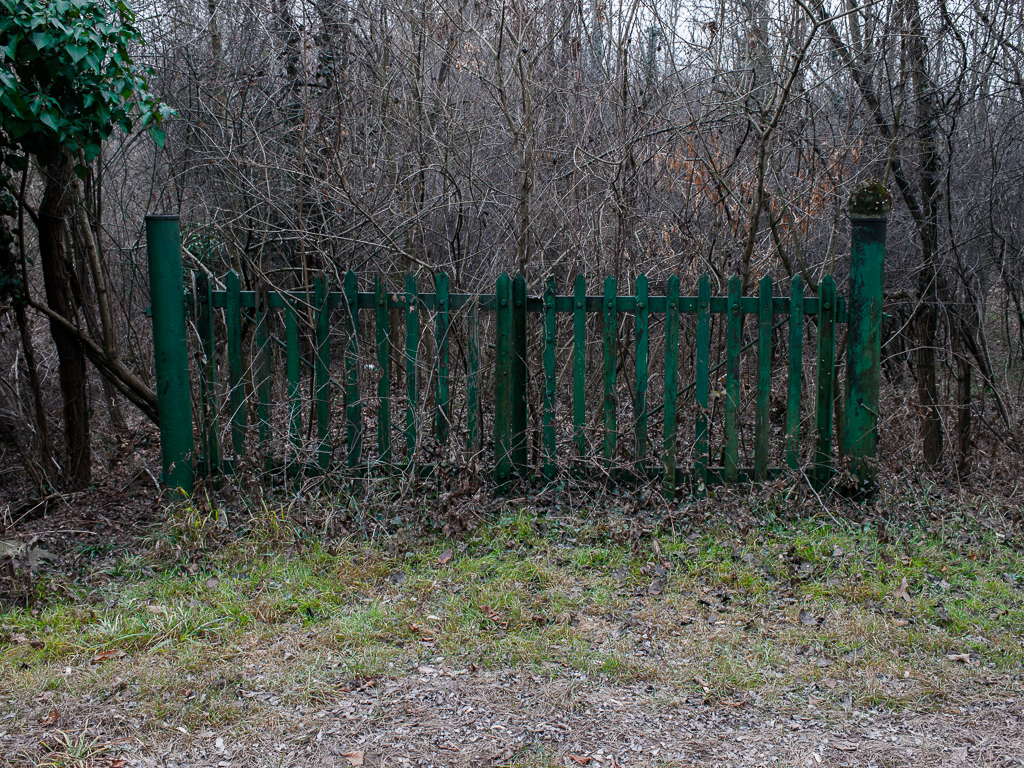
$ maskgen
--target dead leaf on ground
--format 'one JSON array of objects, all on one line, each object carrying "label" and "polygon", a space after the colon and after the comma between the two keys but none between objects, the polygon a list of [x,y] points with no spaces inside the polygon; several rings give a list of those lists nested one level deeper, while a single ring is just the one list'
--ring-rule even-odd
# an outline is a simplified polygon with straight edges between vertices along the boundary
[{"label": "dead leaf on ground", "polygon": [[219,577],[215,576],[211,576],[206,582],[206,587],[211,590],[215,589],[219,586],[220,582]]},{"label": "dead leaf on ground", "polygon": [[800,624],[807,626],[816,626],[818,622],[815,616],[809,611],[805,609],[801,609],[799,612],[798,617]]},{"label": "dead leaf on ground", "polygon": [[571,761],[577,765],[583,766],[587,765],[591,762],[592,758],[568,754],[567,756]]},{"label": "dead leaf on ground", "polygon": [[453,559],[453,551],[450,547],[441,553],[441,554],[438,558],[437,562],[441,565],[447,564],[449,562]]},{"label": "dead leaf on ground", "polygon": [[660,579],[655,578],[650,584],[647,591],[649,595],[656,596],[660,596],[664,590],[664,582]]},{"label": "dead leaf on ground", "polygon": [[893,597],[897,599],[902,598],[908,603],[913,602],[909,592],[909,585],[907,577],[904,576],[899,587],[893,592]]},{"label": "dead leaf on ground", "polygon": [[46,715],[39,720],[41,726],[48,727],[54,725],[60,717],[60,713],[57,709],[53,709]]},{"label": "dead leaf on ground", "polygon": [[122,758],[106,758],[102,764],[103,768],[125,768],[126,760]]},{"label": "dead leaf on ground", "polygon": [[934,613],[936,620],[942,622],[950,622],[951,618],[943,604],[940,603],[935,606]]},{"label": "dead leaf on ground", "polygon": [[971,665],[971,657],[970,653],[963,653],[959,654],[951,653],[946,656],[947,660],[964,663],[969,666]]},{"label": "dead leaf on ground", "polygon": [[488,605],[481,605],[479,609],[483,615],[503,629],[508,629],[508,623],[500,613],[492,608]]},{"label": "dead leaf on ground", "polygon": [[95,654],[92,658],[92,663],[97,663],[111,659],[124,657],[126,654],[122,649],[112,649],[111,650],[101,651]]},{"label": "dead leaf on ground", "polygon": [[12,644],[17,645],[28,645],[33,648],[38,649],[42,648],[45,644],[43,642],[36,639],[31,639],[23,634],[18,633],[13,635],[11,639]]},{"label": "dead leaf on ground", "polygon": [[831,740],[829,745],[838,750],[851,752],[857,750],[860,745],[856,742],[845,740]]},{"label": "dead leaf on ground", "polygon": [[342,753],[341,756],[346,758],[350,766],[362,766],[364,762],[363,758],[365,754],[361,751],[354,751],[350,752]]}]

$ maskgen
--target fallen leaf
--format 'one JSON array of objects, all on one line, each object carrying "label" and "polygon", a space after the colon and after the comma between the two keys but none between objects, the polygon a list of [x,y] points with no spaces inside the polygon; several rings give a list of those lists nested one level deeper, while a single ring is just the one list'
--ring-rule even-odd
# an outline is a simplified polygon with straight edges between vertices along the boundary
[{"label": "fallen leaf", "polygon": [[453,559],[453,550],[450,548],[442,552],[437,561],[439,565],[443,565],[449,562]]},{"label": "fallen leaf", "polygon": [[124,651],[119,649],[112,649],[110,650],[102,651],[95,654],[92,658],[92,663],[97,663],[115,658],[120,658],[126,655]]},{"label": "fallen leaf", "polygon": [[124,768],[126,764],[126,760],[122,758],[107,758],[103,764],[104,768]]},{"label": "fallen leaf", "polygon": [[798,615],[799,622],[803,625],[808,626],[817,626],[817,620],[811,612],[805,609],[801,609]]},{"label": "fallen leaf", "polygon": [[664,590],[664,582],[660,579],[656,578],[650,584],[647,591],[649,595],[658,596],[662,594]]},{"label": "fallen leaf", "polygon": [[17,645],[28,645],[33,648],[38,649],[43,647],[44,643],[36,639],[31,639],[24,635],[25,634],[14,634],[11,639],[12,644]]},{"label": "fallen leaf", "polygon": [[41,726],[48,727],[54,725],[60,717],[60,713],[57,709],[53,709],[46,715],[39,720]]},{"label": "fallen leaf", "polygon": [[969,666],[971,665],[971,657],[969,653],[965,653],[959,654],[951,653],[946,656],[947,660],[964,663]]},{"label": "fallen leaf", "polygon": [[951,618],[949,614],[941,603],[935,606],[934,613],[936,620],[943,622],[950,622]]},{"label": "fallen leaf", "polygon": [[587,765],[591,762],[592,758],[579,756],[568,754],[567,756],[571,761],[577,765],[583,766]]},{"label": "fallen leaf", "polygon": [[162,613],[166,613],[166,609],[164,606],[156,605],[147,605],[147,611],[156,614]]},{"label": "fallen leaf", "polygon": [[893,597],[897,599],[902,598],[908,603],[913,602],[909,592],[909,586],[907,577],[904,576],[899,587],[893,592]]},{"label": "fallen leaf", "polygon": [[492,621],[503,629],[508,629],[508,623],[499,612],[496,611],[488,605],[483,605],[478,608],[484,616]]},{"label": "fallen leaf", "polygon": [[341,756],[346,758],[350,766],[362,766],[364,754],[362,751],[353,751],[351,752],[341,753]]},{"label": "fallen leaf", "polygon": [[910,622],[908,619],[900,618],[896,618],[898,619],[894,619],[894,624],[898,627],[904,627],[909,626]]},{"label": "fallen leaf", "polygon": [[851,752],[857,750],[859,746],[859,743],[845,740],[831,740],[829,745],[838,750]]},{"label": "fallen leaf", "polygon": [[211,576],[206,582],[206,587],[211,590],[216,589],[219,585],[220,581],[219,577],[215,576]]}]

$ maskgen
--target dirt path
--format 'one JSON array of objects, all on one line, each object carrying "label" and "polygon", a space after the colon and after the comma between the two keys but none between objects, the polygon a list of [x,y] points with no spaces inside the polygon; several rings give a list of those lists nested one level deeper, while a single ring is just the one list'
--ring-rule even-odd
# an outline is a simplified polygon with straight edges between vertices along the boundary
[{"label": "dirt path", "polygon": [[608,768],[619,765],[785,766],[1024,766],[1024,738],[1021,731],[1021,704],[1010,689],[986,696],[984,705],[931,714],[860,711],[810,706],[783,714],[750,703],[689,701],[644,685],[622,686],[594,684],[581,677],[546,679],[531,675],[420,667],[414,675],[324,697],[319,707],[287,705],[287,692],[237,689],[234,704],[237,725],[220,732],[214,727],[191,733],[134,717],[131,710],[101,702],[36,700],[36,709],[7,718],[35,724],[53,708],[61,710],[60,722],[49,728],[38,725],[19,732],[0,730],[0,749],[12,765],[45,764],[71,766],[70,750],[58,760],[38,747],[43,742],[55,743],[56,733],[85,734],[100,745],[115,742],[113,750],[95,753],[79,765],[101,767],[165,766],[171,768],[255,766],[315,767],[338,766],[577,766]]}]

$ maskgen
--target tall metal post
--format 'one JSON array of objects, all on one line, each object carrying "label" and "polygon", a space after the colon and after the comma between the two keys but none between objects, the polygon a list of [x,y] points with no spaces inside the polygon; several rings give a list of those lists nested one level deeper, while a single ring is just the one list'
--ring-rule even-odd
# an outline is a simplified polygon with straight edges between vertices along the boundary
[{"label": "tall metal post", "polygon": [[892,202],[892,196],[879,180],[869,180],[859,184],[850,197],[851,253],[846,379],[845,422],[842,451],[849,458],[851,470],[859,482],[859,490],[869,492],[874,485],[880,379],[880,353],[886,226]]},{"label": "tall metal post", "polygon": [[174,215],[146,215],[146,229],[158,406],[160,421],[163,480],[168,486],[190,495],[194,489],[193,446],[193,426],[186,337],[183,272],[180,248],[179,216]]}]

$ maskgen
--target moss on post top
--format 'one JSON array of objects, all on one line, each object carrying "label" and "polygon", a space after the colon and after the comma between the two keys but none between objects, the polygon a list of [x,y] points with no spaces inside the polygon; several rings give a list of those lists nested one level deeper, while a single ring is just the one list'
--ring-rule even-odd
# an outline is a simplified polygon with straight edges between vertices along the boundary
[{"label": "moss on post top", "polygon": [[851,218],[866,219],[883,219],[887,218],[892,206],[892,196],[880,180],[873,178],[859,183],[852,193],[849,200],[849,213]]}]

